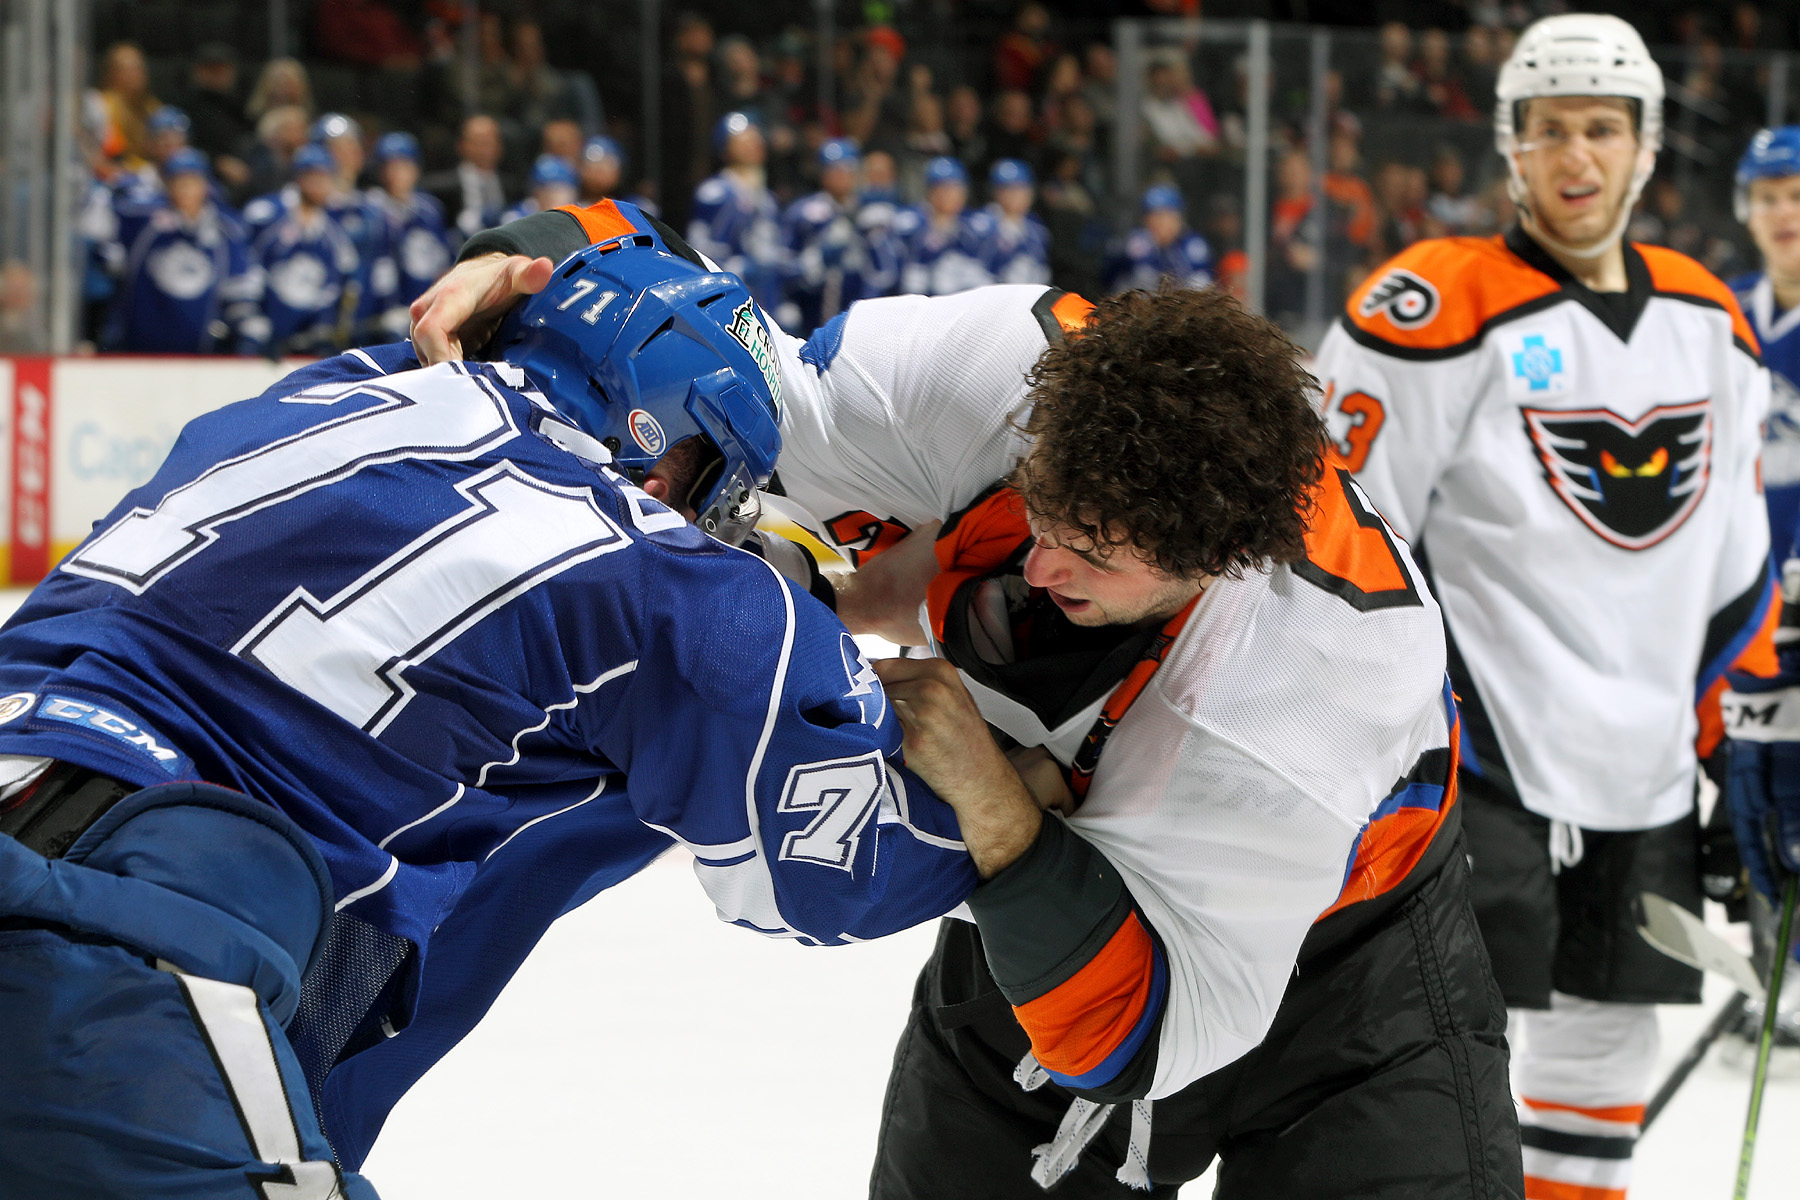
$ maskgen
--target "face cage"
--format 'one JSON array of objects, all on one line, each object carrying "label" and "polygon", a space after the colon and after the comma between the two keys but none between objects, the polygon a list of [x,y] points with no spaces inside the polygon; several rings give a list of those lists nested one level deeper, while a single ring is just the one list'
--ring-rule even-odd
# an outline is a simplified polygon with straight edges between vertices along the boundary
[{"label": "face cage", "polygon": [[697,516],[696,523],[705,533],[730,546],[740,546],[755,527],[761,515],[761,507],[757,481],[746,464],[741,464],[712,495],[711,504]]}]

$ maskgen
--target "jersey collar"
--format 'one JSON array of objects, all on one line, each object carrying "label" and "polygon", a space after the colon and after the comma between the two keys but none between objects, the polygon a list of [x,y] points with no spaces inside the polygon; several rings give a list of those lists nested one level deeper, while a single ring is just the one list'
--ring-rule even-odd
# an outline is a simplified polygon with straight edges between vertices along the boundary
[{"label": "jersey collar", "polygon": [[1517,224],[1504,235],[1507,248],[1528,265],[1546,275],[1558,284],[1565,296],[1586,308],[1622,342],[1628,342],[1654,290],[1649,268],[1633,244],[1626,240],[1622,247],[1628,286],[1621,301],[1619,294],[1601,295],[1580,282]]}]

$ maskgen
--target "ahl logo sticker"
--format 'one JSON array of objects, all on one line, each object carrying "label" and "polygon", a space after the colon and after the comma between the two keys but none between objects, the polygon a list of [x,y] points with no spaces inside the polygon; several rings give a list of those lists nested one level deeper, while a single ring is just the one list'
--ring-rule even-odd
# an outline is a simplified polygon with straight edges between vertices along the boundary
[{"label": "ahl logo sticker", "polygon": [[1440,306],[1439,294],[1432,284],[1412,272],[1402,269],[1395,269],[1387,274],[1366,293],[1359,306],[1359,312],[1365,318],[1372,318],[1379,312],[1385,312],[1389,321],[1399,329],[1415,329],[1430,323],[1438,313]]},{"label": "ahl logo sticker", "polygon": [[1592,531],[1615,546],[1638,551],[1659,543],[1686,521],[1703,497],[1709,479],[1711,440],[1710,399],[1656,408],[1632,422],[1605,408],[1562,412],[1521,408],[1527,431],[1537,449],[1549,486]]},{"label": "ahl logo sticker", "polygon": [[35,693],[19,692],[0,698],[0,726],[9,723],[25,713],[31,708],[37,698]]},{"label": "ahl logo sticker", "polygon": [[643,409],[632,409],[628,415],[628,429],[634,441],[648,454],[660,458],[667,448],[667,440],[664,431],[653,415]]},{"label": "ahl logo sticker", "polygon": [[774,415],[778,420],[783,401],[778,368],[771,336],[763,322],[758,318],[753,301],[746,301],[733,311],[733,319],[727,330],[750,354],[764,378],[775,408]]}]

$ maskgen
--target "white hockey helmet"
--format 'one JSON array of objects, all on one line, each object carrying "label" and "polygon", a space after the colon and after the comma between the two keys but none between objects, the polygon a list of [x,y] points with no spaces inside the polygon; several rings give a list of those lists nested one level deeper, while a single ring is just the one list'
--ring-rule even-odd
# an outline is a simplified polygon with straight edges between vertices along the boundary
[{"label": "white hockey helmet", "polygon": [[[1510,194],[1515,203],[1525,209],[1529,199],[1517,161],[1519,120],[1524,100],[1566,96],[1620,97],[1636,103],[1640,154],[1614,237],[1619,235],[1652,172],[1662,141],[1665,85],[1662,70],[1651,57],[1640,35],[1629,23],[1614,15],[1575,13],[1543,18],[1524,30],[1496,81],[1495,146],[1507,164]],[[1590,252],[1561,247],[1583,256],[1598,255],[1606,244]]]}]

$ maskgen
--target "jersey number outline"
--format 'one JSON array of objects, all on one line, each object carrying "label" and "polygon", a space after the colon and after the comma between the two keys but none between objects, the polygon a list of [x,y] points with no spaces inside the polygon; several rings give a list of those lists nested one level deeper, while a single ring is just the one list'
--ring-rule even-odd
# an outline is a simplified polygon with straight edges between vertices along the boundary
[{"label": "jersey number outline", "polygon": [[777,859],[808,862],[852,872],[863,829],[874,815],[886,790],[885,763],[878,751],[854,758],[821,761],[791,768],[776,811],[783,814],[817,814],[805,829],[785,834]]},{"label": "jersey number outline", "polygon": [[[436,524],[325,601],[300,585],[253,626],[231,650],[376,737],[404,710],[414,692],[402,673],[430,658],[491,612],[575,564],[631,545],[626,533],[600,510],[591,489],[551,484],[505,460],[454,486],[468,507]],[[220,464],[165,495],[154,509],[135,509],[84,545],[61,569],[142,593],[220,540],[220,529],[243,517],[396,459],[461,460],[476,457],[519,434],[504,401],[480,378],[449,370],[428,380],[325,385],[283,398],[286,403],[334,405],[354,396],[375,396],[381,404],[325,423]]]},{"label": "jersey number outline", "polygon": [[860,567],[863,563],[888,549],[911,532],[910,527],[894,518],[883,519],[861,509],[839,514],[825,523],[825,528],[835,545],[851,563],[852,567]]},{"label": "jersey number outline", "polygon": [[1335,444],[1345,461],[1345,465],[1353,474],[1363,469],[1375,440],[1385,421],[1385,408],[1380,400],[1364,391],[1354,390],[1347,393],[1333,405],[1329,390],[1326,399],[1326,407],[1328,414],[1334,409],[1350,419],[1342,440]]}]

